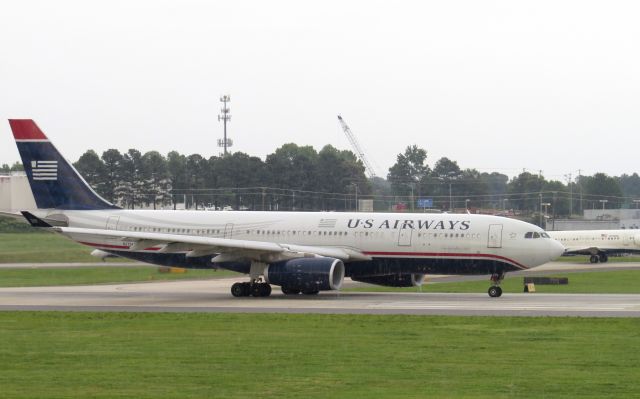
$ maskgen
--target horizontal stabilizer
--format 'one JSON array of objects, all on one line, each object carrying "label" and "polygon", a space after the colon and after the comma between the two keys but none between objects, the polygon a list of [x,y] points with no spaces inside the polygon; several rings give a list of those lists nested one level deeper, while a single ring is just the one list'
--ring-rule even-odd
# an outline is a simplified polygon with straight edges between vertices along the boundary
[{"label": "horizontal stabilizer", "polygon": [[21,213],[31,225],[31,226],[36,227],[43,227],[47,228],[54,227],[42,219],[39,218],[27,211],[22,211]]}]

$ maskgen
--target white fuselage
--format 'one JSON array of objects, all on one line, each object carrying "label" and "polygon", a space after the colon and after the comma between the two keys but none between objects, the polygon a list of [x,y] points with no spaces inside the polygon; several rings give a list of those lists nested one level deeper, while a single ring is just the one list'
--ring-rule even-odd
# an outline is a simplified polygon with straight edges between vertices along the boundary
[{"label": "white fuselage", "polygon": [[[526,269],[543,264],[561,255],[564,249],[555,240],[538,235],[537,239],[525,238],[527,232],[544,233],[539,227],[517,220],[485,215],[461,214],[430,214],[303,212],[243,212],[147,210],[111,210],[81,211],[39,210],[36,214],[41,217],[68,219],[69,227],[113,230],[131,232],[159,233],[222,238],[324,247],[350,248],[373,258],[475,259],[496,260],[512,265],[516,269]],[[80,238],[70,234],[71,238],[99,249],[129,251],[133,245],[124,238],[111,238],[99,237],[89,240],[84,236]],[[157,251],[158,248],[135,249],[141,251]]]},{"label": "white fuselage", "polygon": [[566,247],[566,253],[575,253],[596,254],[601,251],[604,252],[640,252],[640,230],[591,230],[569,231],[551,231],[547,233]]}]

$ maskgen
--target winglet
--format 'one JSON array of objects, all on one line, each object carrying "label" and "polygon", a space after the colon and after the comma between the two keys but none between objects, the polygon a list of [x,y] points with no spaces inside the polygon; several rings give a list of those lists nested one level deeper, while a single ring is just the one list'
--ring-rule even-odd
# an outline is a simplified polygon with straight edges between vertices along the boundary
[{"label": "winglet", "polygon": [[39,218],[27,211],[21,211],[22,214],[33,227],[44,227],[49,228],[54,227],[42,219]]}]

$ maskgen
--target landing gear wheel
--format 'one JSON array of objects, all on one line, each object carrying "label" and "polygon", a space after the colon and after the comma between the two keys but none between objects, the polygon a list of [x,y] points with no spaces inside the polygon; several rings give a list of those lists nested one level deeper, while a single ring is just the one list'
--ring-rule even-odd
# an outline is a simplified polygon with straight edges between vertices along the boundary
[{"label": "landing gear wheel", "polygon": [[600,260],[599,256],[597,255],[591,255],[590,259],[590,263],[595,264],[599,262]]},{"label": "landing gear wheel", "polygon": [[266,297],[271,295],[272,290],[271,286],[267,283],[262,283],[261,286],[262,286],[261,293],[262,295],[260,296]]},{"label": "landing gear wheel", "polygon": [[608,260],[608,255],[605,253],[603,253],[599,255],[599,261],[602,263],[606,263]]},{"label": "landing gear wheel", "polygon": [[281,289],[284,295],[298,295],[300,292],[300,290],[293,289],[286,287],[282,286]]},{"label": "landing gear wheel", "polygon": [[248,296],[249,294],[249,287],[247,283],[234,283],[231,288],[231,292],[234,297],[239,297]]},{"label": "landing gear wheel", "polygon": [[495,272],[491,275],[490,280],[492,284],[493,285],[489,288],[488,293],[490,297],[500,297],[502,294],[502,290],[500,286],[499,286],[505,276],[505,272],[503,271],[498,271],[500,272]]},{"label": "landing gear wheel", "polygon": [[301,292],[303,293],[301,294],[308,295],[317,295],[319,292],[319,290],[305,290]]},{"label": "landing gear wheel", "polygon": [[270,295],[271,291],[271,287],[269,284],[265,283],[254,283],[251,287],[251,295],[255,297],[265,297]]},{"label": "landing gear wheel", "polygon": [[502,295],[502,291],[501,287],[497,286],[493,286],[489,288],[488,293],[490,297],[499,297]]}]

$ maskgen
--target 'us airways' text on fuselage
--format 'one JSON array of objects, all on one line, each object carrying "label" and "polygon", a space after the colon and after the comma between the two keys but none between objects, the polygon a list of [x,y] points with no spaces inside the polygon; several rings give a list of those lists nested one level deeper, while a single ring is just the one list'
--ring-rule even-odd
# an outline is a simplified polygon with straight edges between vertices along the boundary
[{"label": "'us airways' text on fuselage", "polygon": [[400,229],[423,230],[458,230],[462,231],[470,229],[470,220],[416,220],[398,219],[392,220],[386,219],[382,220],[370,219],[349,219],[347,226],[353,229],[360,227],[366,229]]}]

